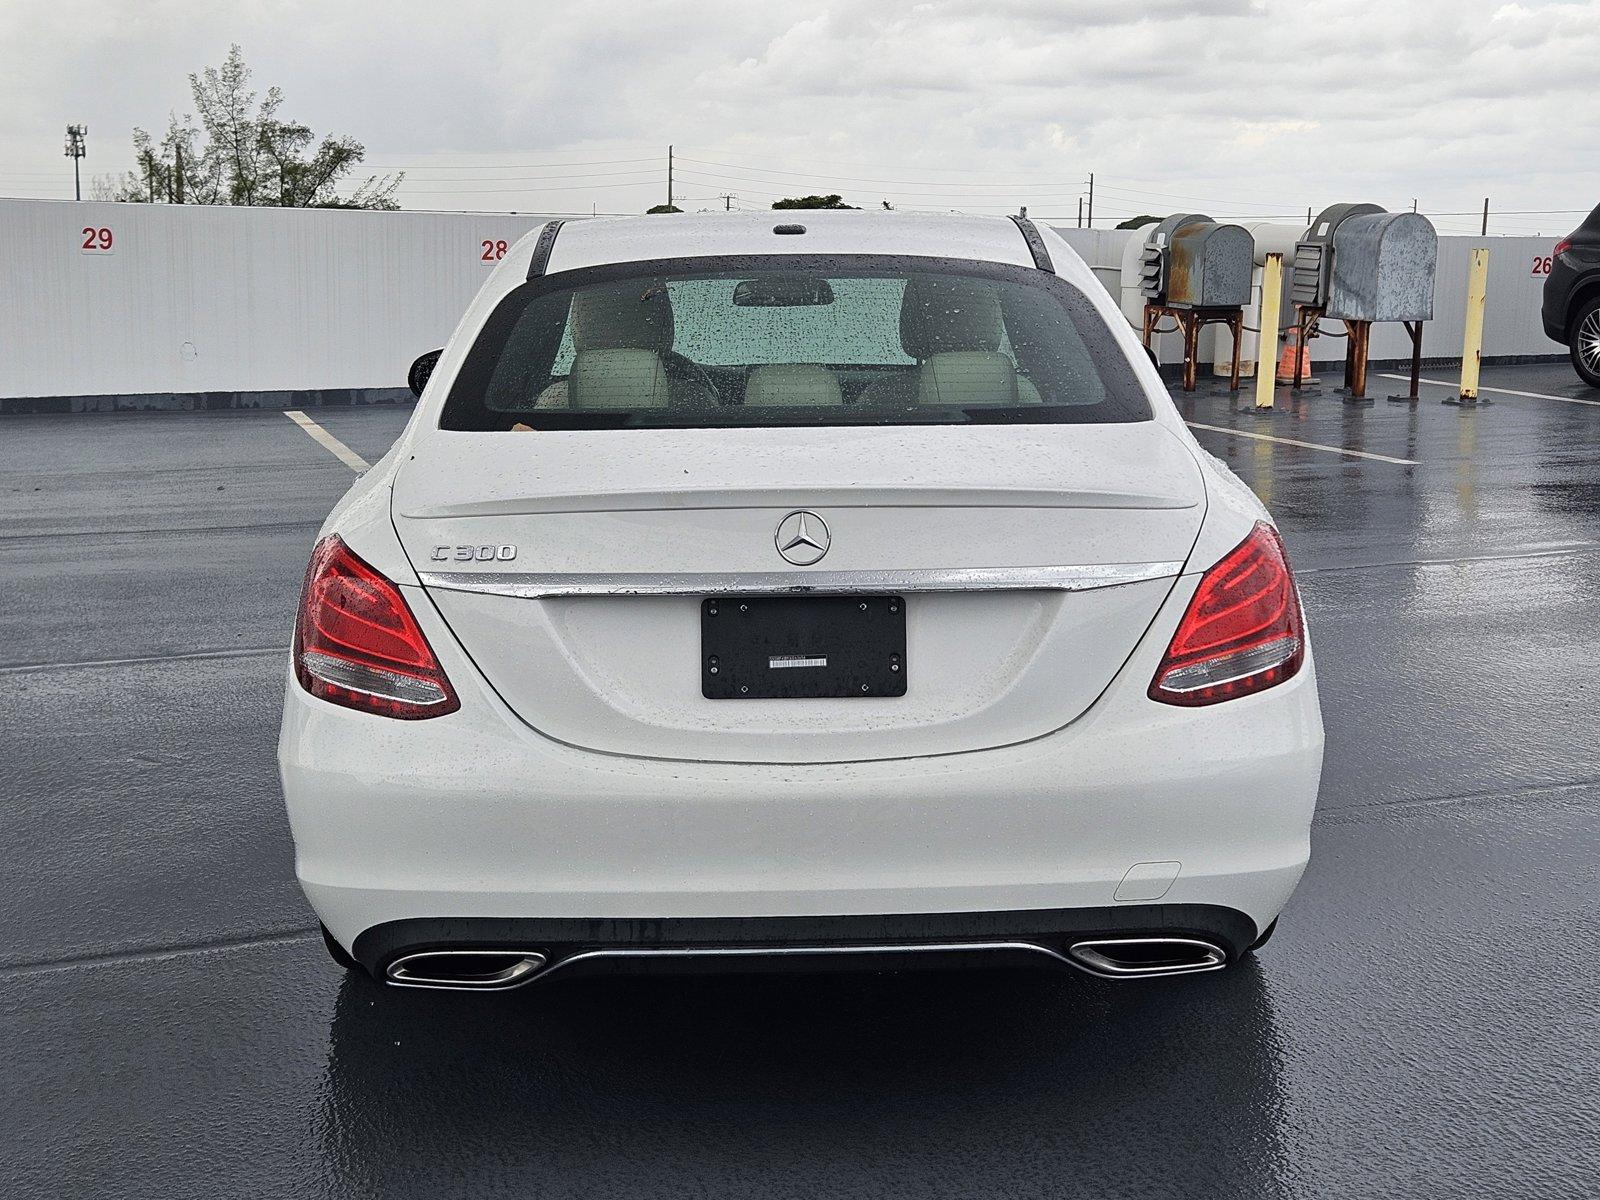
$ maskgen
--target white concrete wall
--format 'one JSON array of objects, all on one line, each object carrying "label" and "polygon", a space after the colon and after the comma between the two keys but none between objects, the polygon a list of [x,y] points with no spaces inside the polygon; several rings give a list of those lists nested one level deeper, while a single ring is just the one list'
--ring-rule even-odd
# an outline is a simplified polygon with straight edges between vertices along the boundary
[{"label": "white concrete wall", "polygon": [[[0,200],[0,397],[76,396],[343,388],[403,387],[413,357],[442,344],[494,263],[483,261],[483,242],[511,244],[542,217]],[[83,251],[86,229],[111,231],[111,251]]]},{"label": "white concrete wall", "polygon": [[[135,205],[0,199],[0,398],[105,396],[404,387],[407,366],[418,353],[441,346],[493,263],[483,261],[484,243],[511,242],[546,219],[540,216]],[[1553,239],[1492,239],[1486,355],[1559,353],[1538,326],[1541,277],[1530,269],[1536,254],[1549,254]],[[1460,355],[1467,250],[1481,239],[1442,237],[1436,318],[1426,331],[1426,355]],[[1059,229],[1111,287],[1129,231]],[[1373,357],[1398,359],[1409,351],[1398,326],[1379,326],[1373,334]],[[85,230],[110,230],[111,250],[84,250]],[[1342,357],[1343,342],[1321,338],[1313,346],[1318,357]]]}]

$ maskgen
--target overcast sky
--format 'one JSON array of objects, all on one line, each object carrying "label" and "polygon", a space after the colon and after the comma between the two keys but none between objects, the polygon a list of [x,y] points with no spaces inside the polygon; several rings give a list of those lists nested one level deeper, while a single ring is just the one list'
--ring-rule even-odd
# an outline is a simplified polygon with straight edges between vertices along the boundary
[{"label": "overcast sky", "polygon": [[238,41],[260,87],[282,86],[287,116],[364,141],[373,168],[406,170],[402,206],[579,213],[636,212],[665,198],[666,146],[676,144],[679,205],[765,207],[777,196],[840,190],[854,204],[1006,212],[1026,203],[1033,215],[1074,219],[1088,173],[1096,173],[1096,225],[1133,213],[1201,210],[1216,216],[1284,216],[1343,199],[1422,209],[1445,231],[1474,231],[1483,197],[1492,197],[1491,232],[1566,232],[1580,215],[1600,200],[1600,3],[1500,3],[1495,0],[943,0],[855,3],[708,0],[425,3],[402,1],[0,0],[0,195],[71,197],[71,168],[60,147],[68,121],[88,123],[90,174],[128,169],[132,126],[164,130],[169,110],[191,111],[185,75],[221,60]]}]

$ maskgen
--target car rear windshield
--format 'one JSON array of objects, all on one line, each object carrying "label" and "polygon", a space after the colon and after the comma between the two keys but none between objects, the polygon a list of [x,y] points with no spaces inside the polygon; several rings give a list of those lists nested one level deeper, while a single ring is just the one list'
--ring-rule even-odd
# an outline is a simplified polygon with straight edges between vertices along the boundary
[{"label": "car rear windshield", "polygon": [[488,319],[450,389],[440,428],[472,431],[655,427],[1127,422],[1150,419],[1150,408],[1131,366],[1104,320],[1080,291],[1046,271],[932,259],[833,258],[708,259],[619,265],[536,279],[510,293]]}]

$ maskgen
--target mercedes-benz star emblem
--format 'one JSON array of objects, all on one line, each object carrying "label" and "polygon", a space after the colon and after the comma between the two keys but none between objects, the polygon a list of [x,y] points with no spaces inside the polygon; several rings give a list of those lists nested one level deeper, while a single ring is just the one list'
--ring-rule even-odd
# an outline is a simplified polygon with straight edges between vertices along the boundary
[{"label": "mercedes-benz star emblem", "polygon": [[790,563],[799,566],[809,566],[821,560],[827,552],[831,543],[831,534],[825,521],[814,512],[799,510],[786,515],[776,528],[775,545],[781,556]]}]

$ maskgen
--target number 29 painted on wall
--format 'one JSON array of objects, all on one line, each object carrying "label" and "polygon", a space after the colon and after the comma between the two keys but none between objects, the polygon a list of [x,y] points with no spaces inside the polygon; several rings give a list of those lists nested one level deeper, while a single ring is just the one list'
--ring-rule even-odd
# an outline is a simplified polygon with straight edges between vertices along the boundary
[{"label": "number 29 painted on wall", "polygon": [[81,251],[87,253],[107,253],[112,252],[114,245],[114,233],[109,227],[82,227],[80,236],[82,240],[80,246]]}]

